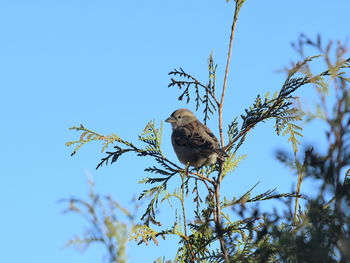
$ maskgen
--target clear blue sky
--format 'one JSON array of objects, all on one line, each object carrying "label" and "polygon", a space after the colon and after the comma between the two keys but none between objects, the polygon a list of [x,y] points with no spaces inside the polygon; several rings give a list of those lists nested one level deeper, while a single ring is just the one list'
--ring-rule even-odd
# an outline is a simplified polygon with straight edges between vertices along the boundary
[{"label": "clear blue sky", "polygon": [[[60,199],[73,196],[85,197],[87,193],[86,174],[91,173],[96,181],[98,192],[110,194],[127,207],[131,198],[143,189],[137,182],[146,175],[143,171],[145,163],[133,158],[121,158],[120,163],[96,171],[95,167],[102,155],[97,144],[87,145],[73,158],[64,143],[77,138],[77,134],[68,130],[70,126],[82,124],[101,133],[115,133],[129,140],[136,141],[138,134],[150,119],[163,120],[175,109],[186,106],[177,100],[178,90],[166,88],[169,81],[167,73],[179,65],[205,82],[207,78],[207,57],[212,50],[219,66],[218,85],[221,86],[234,3],[227,3],[223,0],[131,1],[109,0],[0,0],[0,98],[1,132],[0,249],[0,262],[54,263],[69,262],[101,263],[103,250],[95,246],[82,254],[71,248],[63,248],[68,239],[83,232],[85,222],[75,215],[62,215],[63,205],[56,202]],[[225,125],[251,104],[256,94],[280,89],[284,76],[274,72],[297,58],[289,45],[302,33],[313,36],[320,32],[325,39],[345,39],[350,36],[349,27],[350,0],[327,1],[323,0],[271,0],[259,1],[247,0],[241,12],[235,39],[224,118]],[[252,131],[240,153],[249,155],[234,175],[227,179],[223,191],[228,197],[240,194],[260,180],[259,191],[277,187],[280,192],[289,191],[296,179],[274,159],[274,150],[288,146],[285,138],[279,138],[272,133],[273,123],[267,123]],[[162,241],[158,247],[129,246],[130,263],[150,262],[162,254],[172,258],[176,250],[166,241]],[[170,144],[170,126],[164,126],[164,148],[169,157],[176,160]],[[307,130],[304,141],[319,143],[322,139],[315,128]],[[208,125],[218,134],[215,118]]]}]

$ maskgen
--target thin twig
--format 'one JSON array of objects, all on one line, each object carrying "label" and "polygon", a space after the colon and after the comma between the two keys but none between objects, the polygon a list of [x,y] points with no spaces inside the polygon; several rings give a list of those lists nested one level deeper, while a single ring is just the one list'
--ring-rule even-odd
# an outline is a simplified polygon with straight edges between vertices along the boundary
[{"label": "thin twig", "polygon": [[[223,86],[220,103],[218,106],[219,127],[220,139],[221,147],[224,147],[223,124],[223,108],[225,95],[227,87],[227,80],[229,72],[229,68],[231,59],[232,45],[234,37],[235,30],[238,17],[239,9],[241,2],[237,0],[236,3],[234,13],[233,22],[231,28],[231,32],[228,51],[226,67],[225,72]],[[214,194],[215,198],[215,203],[214,216],[215,226],[219,241],[221,251],[223,255],[223,258],[226,263],[229,263],[229,257],[225,241],[223,234],[223,229],[221,217],[220,189],[220,187],[222,180],[222,169],[223,163],[220,163],[220,168],[216,182],[214,186],[215,192]]]},{"label": "thin twig", "polygon": [[210,178],[205,176],[198,173],[193,172],[189,171],[190,174],[195,175],[201,178],[195,178],[200,180],[203,181],[207,181],[211,183],[212,184],[213,184],[216,182]]},{"label": "thin twig", "polygon": [[187,237],[187,226],[186,222],[187,222],[186,216],[185,203],[185,180],[184,176],[186,175],[181,174],[182,183],[181,188],[181,208],[182,206],[183,221],[184,233]]},{"label": "thin twig", "polygon": [[212,188],[210,188],[206,181],[202,179],[195,176],[189,175],[187,176],[190,178],[194,178],[192,179],[198,180],[202,182],[203,182],[207,189],[209,193],[213,193],[214,192]]},{"label": "thin twig", "polygon": [[215,191],[214,194],[215,198],[215,202],[214,217],[215,226],[218,237],[220,244],[220,248],[223,254],[225,263],[229,263],[228,251],[227,250],[225,241],[223,235],[222,223],[221,218],[221,213],[220,192],[220,188],[222,177],[222,165],[221,163],[217,182],[214,187]]},{"label": "thin twig", "polygon": [[239,8],[238,10],[239,1],[236,1],[233,22],[231,28],[231,32],[228,51],[227,60],[224,78],[223,87],[220,103],[218,106],[219,122],[219,130],[220,136],[221,146],[224,147],[224,142],[222,118],[222,113],[225,95],[227,87],[227,80],[229,72],[230,63],[231,59],[232,46],[236,25],[236,21],[237,23]]},{"label": "thin twig", "polygon": [[[298,164],[296,153],[295,151],[294,153],[294,157],[298,175],[297,180],[296,195],[299,195],[301,190],[301,186],[304,175],[303,170],[303,168],[299,167]],[[294,215],[293,220],[295,225],[296,224],[299,208],[298,210],[299,204],[299,199],[297,196],[295,199]]]}]

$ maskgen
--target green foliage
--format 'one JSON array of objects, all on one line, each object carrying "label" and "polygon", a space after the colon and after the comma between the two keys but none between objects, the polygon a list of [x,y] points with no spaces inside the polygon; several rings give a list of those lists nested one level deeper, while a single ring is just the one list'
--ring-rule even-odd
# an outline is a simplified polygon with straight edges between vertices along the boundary
[{"label": "green foliage", "polygon": [[218,65],[214,63],[213,52],[212,52],[209,57],[208,62],[208,66],[209,82],[205,91],[205,95],[203,96],[204,112],[203,110],[204,116],[203,120],[206,125],[208,119],[210,119],[210,117],[209,113],[213,115],[215,110],[216,112],[216,105],[211,98],[211,97],[210,93],[214,95],[215,97],[216,83],[216,75],[217,67]]},{"label": "green foliage", "polygon": [[[164,156],[161,146],[162,140],[162,122],[157,129],[155,121],[150,121],[138,137],[143,146],[139,146],[123,139],[114,134],[105,136],[89,130],[82,126],[71,128],[81,132],[80,140],[67,143],[68,146],[76,145],[73,154],[89,141],[98,140],[103,141],[103,152],[109,145],[114,144],[115,151],[106,151],[107,156],[102,159],[97,168],[105,164],[116,162],[120,156],[127,152],[134,153],[140,157],[148,157],[154,161],[144,170],[154,175],[146,178],[139,183],[152,186],[140,193],[139,200],[143,199],[147,200],[148,204],[141,218],[144,224],[133,227],[131,233],[131,239],[141,243],[147,244],[151,241],[158,244],[158,237],[166,238],[169,234],[179,237],[179,248],[174,262],[222,262],[226,261],[221,241],[224,240],[229,260],[237,262],[275,262],[283,258],[282,252],[278,252],[278,245],[282,244],[289,235],[282,231],[293,231],[293,228],[282,227],[265,220],[257,211],[253,215],[236,220],[232,220],[232,216],[220,209],[235,209],[240,206],[243,212],[247,204],[276,199],[283,199],[300,198],[300,188],[294,193],[275,194],[275,189],[251,196],[255,186],[239,197],[233,197],[229,200],[224,197],[223,202],[217,199],[217,187],[227,175],[234,172],[246,155],[237,156],[237,152],[245,140],[247,133],[260,123],[270,119],[275,119],[275,129],[277,134],[288,135],[288,139],[292,144],[294,153],[298,152],[298,137],[302,136],[300,127],[293,122],[301,120],[303,113],[297,109],[292,107],[295,98],[293,94],[297,89],[306,84],[323,85],[323,78],[327,76],[334,76],[335,72],[339,69],[348,67],[349,60],[339,63],[337,69],[328,70],[316,75],[309,73],[303,77],[293,77],[296,73],[301,71],[310,62],[317,57],[310,57],[295,65],[288,73],[287,78],[280,91],[275,93],[271,98],[267,93],[263,99],[258,95],[252,106],[245,110],[245,114],[241,115],[242,123],[240,127],[236,117],[230,124],[227,131],[229,142],[225,148],[227,155],[224,162],[194,170],[187,167],[183,169]],[[180,98],[186,95],[188,102],[190,98],[189,88],[193,86],[195,93],[197,106],[200,101],[204,106],[204,120],[209,119],[208,114],[217,101],[215,94],[215,74],[216,68],[210,55],[209,62],[209,85],[203,85],[181,69],[170,73],[177,76],[184,77],[187,81],[171,79],[169,86],[176,86],[181,89],[186,89],[181,93]],[[161,222],[157,218],[157,210],[164,201],[169,201],[176,215],[173,226],[163,227]],[[116,231],[122,226],[105,217],[103,222],[108,230],[107,238],[116,238]],[[103,238],[95,239],[88,237],[83,239],[77,238],[71,243],[80,244],[89,244],[93,242],[102,242]],[[189,215],[185,208],[185,203],[188,198],[193,198],[196,208]],[[181,178],[182,184],[173,190],[169,189],[170,181],[175,178]],[[200,193],[198,184],[202,185],[206,191]],[[303,177],[299,177],[298,186],[300,186]],[[303,165],[303,172],[307,171],[307,167]],[[295,167],[302,167],[297,161]],[[188,215],[193,219],[188,222]],[[219,242],[221,249],[216,249]],[[173,202],[177,200],[180,207]],[[205,95],[199,95],[202,90]],[[152,223],[157,228],[152,228]],[[300,213],[298,217],[303,218]]]},{"label": "green foliage", "polygon": [[161,128],[157,129],[155,127],[155,123],[154,121],[150,121],[146,126],[144,130],[139,137],[139,140],[145,143],[146,143],[145,151],[151,154],[159,155],[162,156],[162,152],[160,147],[162,138],[163,125],[162,121],[160,127]]},{"label": "green foliage", "polygon": [[237,158],[235,154],[230,154],[226,159],[225,163],[223,164],[222,171],[223,177],[230,173],[233,173],[234,171],[238,166],[241,161],[247,157],[247,155],[243,155],[238,157]]},{"label": "green foliage", "polygon": [[145,225],[149,226],[150,221],[152,223],[160,226],[161,224],[160,222],[156,221],[155,216],[155,211],[158,205],[159,199],[164,192],[165,194],[165,192],[167,188],[167,183],[171,176],[170,176],[166,178],[157,178],[149,180],[145,183],[150,183],[163,182],[159,185],[151,188],[147,190],[144,190],[139,197],[139,200],[145,197],[149,197],[152,199],[151,200],[146,210],[141,219],[145,221]]},{"label": "green foliage", "polygon": [[230,139],[229,144],[224,148],[227,150],[231,150],[238,140],[235,151],[241,146],[245,139],[248,132],[255,127],[258,123],[267,121],[269,119],[275,119],[275,130],[278,135],[289,135],[288,139],[292,144],[294,152],[298,152],[298,146],[300,143],[297,138],[303,135],[299,132],[303,129],[294,123],[296,121],[300,121],[303,114],[297,108],[292,108],[294,98],[293,93],[298,89],[303,86],[310,83],[317,84],[326,76],[334,76],[334,72],[338,72],[336,76],[340,76],[344,74],[344,72],[340,72],[340,69],[349,68],[350,59],[345,60],[333,67],[333,71],[327,70],[317,75],[313,75],[309,74],[303,77],[294,77],[295,74],[300,71],[306,64],[319,56],[315,56],[313,57],[308,57],[301,62],[296,64],[293,68],[289,70],[287,78],[280,91],[271,98],[267,93],[263,101],[260,95],[257,96],[252,106],[245,110],[245,114],[240,115],[243,121],[240,131],[237,128],[237,121],[236,119],[230,124],[228,133]]},{"label": "green foliage", "polygon": [[103,146],[101,151],[104,152],[108,147],[110,145],[116,142],[123,142],[116,134],[112,134],[105,136],[97,133],[85,128],[82,124],[78,127],[74,126],[68,129],[73,130],[75,130],[81,132],[82,130],[79,140],[75,141],[68,142],[67,141],[66,146],[70,146],[75,145],[75,147],[71,155],[73,155],[84,145],[89,142],[94,141],[104,141]]},{"label": "green foliage", "polygon": [[159,257],[158,259],[153,262],[154,263],[172,263],[170,260],[166,260],[165,257]]},{"label": "green foliage", "polygon": [[[175,69],[168,74],[171,75],[182,78],[180,80],[176,80],[173,78],[171,78],[171,83],[167,86],[170,87],[177,86],[181,90],[183,90],[178,99],[182,101],[185,96],[186,100],[186,104],[190,102],[190,88],[193,87],[195,95],[196,110],[198,110],[203,103],[204,107],[204,116],[203,120],[205,124],[210,117],[209,114],[213,114],[216,110],[218,102],[215,95],[215,90],[216,72],[217,66],[214,62],[212,54],[211,54],[208,60],[209,82],[207,85],[202,84],[195,78],[191,75],[187,73],[181,68],[179,70]],[[203,89],[203,92],[200,90]]]},{"label": "green foliage", "polygon": [[[273,221],[268,222],[264,230],[273,239],[273,244],[278,252],[279,262],[348,262],[350,258],[348,251],[345,247],[349,247],[350,238],[348,228],[350,224],[349,203],[350,198],[349,191],[349,173],[346,172],[343,179],[344,169],[350,165],[350,149],[347,142],[350,132],[348,125],[350,121],[350,104],[346,103],[349,99],[349,84],[345,80],[344,73],[339,70],[349,67],[349,59],[345,60],[343,58],[345,48],[338,42],[335,52],[336,60],[333,65],[330,55],[332,51],[330,43],[324,49],[320,36],[314,41],[302,35],[297,50],[302,56],[305,45],[309,45],[323,53],[324,60],[330,69],[327,73],[334,81],[332,86],[328,85],[319,88],[315,85],[316,97],[320,100],[315,106],[323,113],[317,114],[304,112],[309,121],[318,118],[327,126],[326,130],[327,148],[321,152],[316,152],[314,148],[308,148],[302,156],[290,155],[284,152],[279,153],[279,160],[291,167],[299,174],[301,172],[303,176],[318,181],[322,185],[314,190],[319,192],[316,197],[305,195],[307,202],[302,211],[295,205],[295,215],[290,215],[284,218],[284,222],[290,222],[281,227]],[[325,96],[325,87],[328,91],[332,87],[335,100],[330,103],[331,98]],[[303,180],[298,177],[298,190]],[[268,217],[282,218],[275,214]],[[310,75],[311,67],[305,69]],[[332,105],[332,111],[327,110]],[[295,165],[290,165],[294,160]]]},{"label": "green foliage", "polygon": [[238,126],[238,124],[237,117],[229,124],[227,133],[229,138],[229,141],[233,141],[236,136],[237,136],[239,131]]},{"label": "green foliage", "polygon": [[156,238],[159,234],[159,233],[148,226],[146,225],[138,225],[133,228],[130,239],[136,241],[142,240],[140,241],[148,244],[148,241],[151,240],[156,244],[158,244],[158,242]]},{"label": "green foliage", "polygon": [[[222,208],[225,208],[233,206],[238,204],[242,204],[267,200],[276,199],[287,198],[294,197],[298,196],[294,193],[272,194],[277,190],[275,189],[269,190],[253,197],[251,197],[251,194],[254,189],[258,184],[258,183],[255,185],[239,198],[234,198],[230,201],[226,200],[225,199],[223,205],[222,203]],[[300,197],[299,194],[298,197]]]},{"label": "green foliage", "polygon": [[122,207],[109,196],[101,197],[94,192],[94,183],[89,180],[90,190],[88,200],[86,201],[82,199],[72,198],[62,200],[62,202],[69,203],[68,208],[64,211],[65,213],[72,212],[81,216],[89,223],[90,228],[88,228],[82,236],[77,236],[68,241],[67,246],[74,246],[80,249],[84,250],[92,244],[98,243],[103,245],[106,249],[109,262],[118,263],[123,263],[127,262],[126,247],[129,237],[129,226],[118,219],[118,214],[121,214],[127,217],[133,225],[133,216],[129,211]]},{"label": "green foliage", "polygon": [[[203,106],[203,119],[205,124],[212,114],[218,112],[220,139],[223,150],[226,154],[225,158],[212,165],[194,169],[187,166],[183,168],[167,158],[162,151],[162,139],[163,123],[158,128],[155,121],[150,121],[138,137],[138,144],[127,141],[114,134],[105,136],[87,129],[82,125],[70,128],[81,133],[79,140],[68,142],[67,146],[75,146],[72,156],[85,144],[92,141],[102,141],[102,150],[106,155],[96,167],[116,163],[124,153],[135,153],[139,158],[149,157],[149,166],[143,170],[151,175],[138,182],[145,186],[138,199],[147,202],[145,210],[141,217],[142,224],[132,224],[131,231],[116,218],[116,209],[133,221],[132,215],[111,199],[107,199],[109,209],[105,209],[104,203],[92,190],[88,202],[78,199],[69,199],[70,206],[68,210],[87,216],[88,221],[93,227],[85,236],[76,238],[70,241],[71,245],[87,246],[93,243],[101,243],[106,246],[111,262],[125,262],[125,253],[126,237],[130,232],[130,239],[147,245],[151,241],[158,245],[159,237],[166,239],[169,235],[178,237],[179,245],[174,262],[240,262],[244,263],[273,262],[349,262],[350,257],[348,253],[350,216],[348,212],[349,200],[350,171],[346,172],[345,179],[341,181],[341,174],[350,163],[350,149],[347,141],[350,134],[350,98],[345,69],[350,68],[350,59],[343,59],[345,47],[337,48],[335,64],[330,61],[330,48],[323,48],[319,37],[315,42],[303,37],[296,48],[302,56],[302,61],[287,70],[287,76],[279,91],[275,92],[271,98],[268,92],[264,97],[258,95],[253,103],[240,116],[240,122],[236,116],[228,126],[227,133],[229,141],[225,146],[222,125],[222,114],[231,49],[229,49],[226,71],[220,101],[216,95],[217,66],[211,53],[208,60],[208,84],[203,84],[181,68],[175,69],[168,74],[172,76],[168,87],[177,87],[180,91],[179,100],[185,99],[188,104],[193,96],[196,110]],[[279,159],[297,171],[298,177],[296,192],[278,194],[274,189],[253,195],[256,185],[240,196],[221,197],[220,186],[228,175],[232,174],[246,155],[239,153],[240,147],[246,142],[247,134],[258,125],[271,119],[275,121],[274,129],[277,135],[287,136],[292,145],[293,156],[280,152]],[[323,155],[316,154],[313,149],[308,149],[302,157],[298,157],[302,127],[296,124],[305,116],[310,120],[319,117],[330,126],[326,134],[329,146],[328,152]],[[315,87],[321,99],[316,114],[309,114],[296,106],[295,91],[308,84]],[[306,44],[316,47],[324,57],[328,69],[318,74],[313,74],[309,64],[322,56],[304,57],[303,48]],[[300,194],[302,181],[305,176],[323,180],[319,195],[316,199]],[[289,209],[284,214],[259,211],[258,204],[270,200],[284,200]],[[166,225],[158,219],[157,211],[167,201],[174,215],[173,223]],[[328,78],[334,82],[336,97],[336,103],[331,114],[327,111],[326,96],[329,89]],[[240,9],[245,1],[235,0],[235,12],[231,29],[230,46],[231,47],[236,23]],[[298,203],[299,198],[304,198],[306,203],[302,212]],[[193,200],[193,209],[186,209],[188,200]],[[331,200],[324,200],[325,193],[334,195]],[[159,257],[155,262],[171,262]],[[295,198],[294,213],[290,207]],[[114,151],[106,151],[113,144]]]},{"label": "green foliage", "polygon": [[301,137],[303,137],[301,133],[302,129],[301,127],[291,122],[296,121],[300,121],[302,118],[301,114],[295,109],[291,109],[291,110],[285,112],[285,114],[281,114],[280,117],[276,117],[276,123],[275,128],[278,135],[282,132],[283,137],[284,136],[288,134],[289,135],[288,142],[292,142],[293,150],[295,153],[298,152],[298,147],[300,143],[296,136]]}]

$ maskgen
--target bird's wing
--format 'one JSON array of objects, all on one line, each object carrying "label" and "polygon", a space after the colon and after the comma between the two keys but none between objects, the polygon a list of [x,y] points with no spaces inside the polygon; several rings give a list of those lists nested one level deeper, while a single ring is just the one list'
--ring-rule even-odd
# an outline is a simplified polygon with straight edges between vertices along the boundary
[{"label": "bird's wing", "polygon": [[211,130],[205,125],[201,123],[199,123],[202,131],[201,133],[204,138],[205,139],[211,143],[215,149],[221,148],[218,140]]},{"label": "bird's wing", "polygon": [[210,138],[212,141],[213,147],[215,151],[218,155],[219,158],[223,160],[224,157],[228,157],[228,155],[220,146],[220,144],[218,140],[208,127],[202,124],[202,125],[205,130],[207,135],[211,137]]},{"label": "bird's wing", "polygon": [[198,128],[194,130],[197,131],[192,135],[199,140],[193,140],[199,142],[201,146],[199,146],[200,148],[204,150],[215,151],[220,159],[224,159],[223,158],[228,156],[225,151],[224,151],[220,148],[220,144],[217,138],[207,126],[203,124],[198,121],[196,121],[196,126],[197,124]]},{"label": "bird's wing", "polygon": [[174,142],[176,145],[183,146],[189,146],[189,140],[191,136],[191,132],[187,129],[183,127],[173,130],[172,136]]},{"label": "bird's wing", "polygon": [[190,147],[194,149],[200,148],[202,150],[216,151],[219,147],[219,143],[215,135],[211,132],[209,128],[202,124],[198,121],[194,121],[180,128],[175,130],[173,133],[174,138],[174,142],[178,145]]}]

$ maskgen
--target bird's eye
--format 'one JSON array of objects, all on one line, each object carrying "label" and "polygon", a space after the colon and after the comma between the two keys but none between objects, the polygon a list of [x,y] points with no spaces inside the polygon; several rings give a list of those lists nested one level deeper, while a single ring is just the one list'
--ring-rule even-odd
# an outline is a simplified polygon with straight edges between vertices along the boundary
[{"label": "bird's eye", "polygon": [[181,116],[178,116],[178,119],[181,119]]}]

